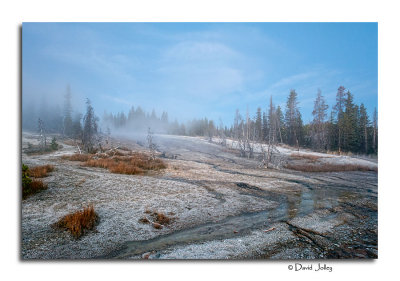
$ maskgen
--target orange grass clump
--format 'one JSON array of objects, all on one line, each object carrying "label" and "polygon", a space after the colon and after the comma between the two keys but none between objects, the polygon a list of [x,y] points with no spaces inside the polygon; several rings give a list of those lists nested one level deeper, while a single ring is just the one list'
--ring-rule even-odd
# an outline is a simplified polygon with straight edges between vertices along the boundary
[{"label": "orange grass clump", "polygon": [[41,165],[43,166],[38,166],[31,168],[29,168],[28,172],[29,176],[37,178],[42,178],[48,176],[48,173],[53,171],[54,170],[54,166],[52,165]]},{"label": "orange grass clump", "polygon": [[171,219],[164,214],[162,213],[155,213],[155,218],[156,216],[155,220],[156,222],[162,225],[166,225],[170,223]]},{"label": "orange grass clump", "polygon": [[156,171],[167,167],[161,159],[150,159],[146,154],[140,153],[135,153],[128,156],[115,156],[110,158],[102,159],[90,159],[83,164],[84,166],[106,168],[112,173],[125,174],[135,175],[136,174],[143,174],[147,171],[152,170]]},{"label": "orange grass clump", "polygon": [[37,193],[48,188],[47,184],[43,183],[43,181],[41,180],[33,179],[32,181],[27,184],[22,186],[22,193],[23,199],[25,199],[29,196]]},{"label": "orange grass clump", "polygon": [[76,212],[65,216],[60,219],[55,225],[60,228],[66,229],[76,238],[81,237],[86,231],[94,229],[95,226],[98,222],[99,218],[92,205],[91,205],[81,210]]}]

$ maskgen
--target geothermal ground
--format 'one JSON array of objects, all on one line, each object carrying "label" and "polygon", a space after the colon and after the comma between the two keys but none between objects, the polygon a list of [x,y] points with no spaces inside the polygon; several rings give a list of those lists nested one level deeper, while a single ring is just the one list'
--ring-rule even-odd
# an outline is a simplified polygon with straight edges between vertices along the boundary
[{"label": "geothermal ground", "polygon": [[[128,175],[114,174],[105,169],[85,167],[80,163],[62,159],[62,155],[75,154],[76,147],[62,143],[63,148],[55,152],[41,155],[28,155],[23,151],[28,145],[38,143],[38,137],[32,134],[22,133],[22,163],[32,167],[39,165],[51,164],[56,168],[44,180],[48,185],[48,189],[21,201],[21,257],[25,259],[259,259],[377,258],[377,171],[317,172],[301,172],[284,168],[278,169],[264,168],[257,159],[240,158],[231,141],[227,148],[200,138],[156,135],[153,140],[158,146],[159,154],[167,165],[167,169],[145,175]],[[52,224],[65,215],[81,209],[92,203],[100,218],[97,228],[78,239],[73,238],[69,232],[54,228]],[[328,163],[338,165],[356,164],[377,170],[376,160],[364,159],[293,150],[289,148],[278,148],[288,158],[288,163],[322,165]],[[160,212],[171,218],[171,223],[159,229],[138,220],[149,217],[150,212]],[[138,142],[126,136],[113,141],[113,146],[123,146],[136,151],[145,151],[144,140]]]}]

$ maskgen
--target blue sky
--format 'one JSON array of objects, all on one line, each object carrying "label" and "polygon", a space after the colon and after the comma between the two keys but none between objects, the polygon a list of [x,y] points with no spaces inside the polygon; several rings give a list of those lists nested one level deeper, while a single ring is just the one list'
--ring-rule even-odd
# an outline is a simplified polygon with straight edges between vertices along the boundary
[{"label": "blue sky", "polygon": [[337,88],[342,84],[354,94],[356,103],[364,103],[371,115],[377,105],[378,77],[378,23],[23,23],[22,34],[22,67],[23,103],[30,103],[32,97],[50,96],[50,101],[61,104],[68,84],[71,88],[75,108],[83,113],[85,97],[92,101],[97,115],[102,116],[104,110],[111,112],[128,111],[131,106],[140,106],[149,112],[154,108],[159,115],[164,110],[168,111],[171,120],[176,118],[180,121],[208,116],[218,122],[220,117],[225,124],[231,125],[236,107],[244,115],[248,106],[250,114],[254,115],[257,107],[267,108],[271,94],[275,104],[284,108],[287,97],[291,89],[295,89],[298,94],[300,108],[305,122],[312,120],[313,102],[319,88],[330,106],[334,105]]}]

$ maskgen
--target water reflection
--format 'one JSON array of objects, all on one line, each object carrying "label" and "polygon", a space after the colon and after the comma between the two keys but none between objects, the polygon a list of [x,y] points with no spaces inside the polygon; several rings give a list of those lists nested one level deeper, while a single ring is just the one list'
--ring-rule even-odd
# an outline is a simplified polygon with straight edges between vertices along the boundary
[{"label": "water reflection", "polygon": [[288,195],[287,200],[287,215],[289,219],[293,219],[297,215],[302,199],[302,194],[303,194],[302,190],[301,190],[293,192],[291,195]]}]

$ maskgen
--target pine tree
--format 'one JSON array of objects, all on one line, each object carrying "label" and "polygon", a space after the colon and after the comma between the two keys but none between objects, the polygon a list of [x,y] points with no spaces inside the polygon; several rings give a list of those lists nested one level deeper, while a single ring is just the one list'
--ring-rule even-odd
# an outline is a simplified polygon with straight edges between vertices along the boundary
[{"label": "pine tree", "polygon": [[328,137],[327,138],[328,145],[328,149],[332,151],[338,149],[338,133],[337,124],[335,121],[335,111],[331,111],[330,117],[327,128]]},{"label": "pine tree", "polygon": [[358,107],[353,102],[353,95],[348,90],[346,94],[345,105],[345,110],[343,114],[343,122],[342,126],[343,136],[343,149],[347,151],[357,151],[358,146]]},{"label": "pine tree", "polygon": [[318,89],[317,97],[314,103],[314,109],[312,113],[314,117],[312,123],[311,141],[314,148],[319,149],[326,149],[327,142],[326,124],[325,120],[327,116],[326,112],[328,108],[322,95],[320,90]]},{"label": "pine tree", "polygon": [[370,123],[366,109],[363,103],[360,106],[360,118],[359,123],[360,141],[359,141],[361,146],[360,149],[361,150],[366,154],[368,153],[368,128],[370,124]]},{"label": "pine tree", "polygon": [[94,113],[94,110],[89,99],[88,98],[86,104],[87,106],[87,110],[85,115],[83,119],[84,126],[83,127],[82,142],[85,150],[90,153],[94,151],[95,139],[97,132],[98,127],[97,126],[97,119]]},{"label": "pine tree", "polygon": [[343,125],[344,127],[343,121],[343,117],[345,105],[345,89],[342,85],[338,89],[336,97],[336,103],[334,107],[334,109],[336,117],[336,121],[338,133],[337,137],[338,139],[337,144],[338,142],[338,146],[339,152],[340,152],[342,148],[343,136]]},{"label": "pine tree", "polygon": [[262,117],[262,139],[260,139],[264,142],[266,139],[268,135],[268,121],[267,117],[266,112],[263,112]]},{"label": "pine tree", "polygon": [[276,111],[272,101],[272,95],[270,98],[270,102],[268,114],[268,123],[269,127],[268,138],[268,143],[271,144],[271,143],[274,144],[276,143],[277,135],[277,124]]},{"label": "pine tree", "polygon": [[284,120],[284,116],[283,114],[280,106],[278,106],[276,110],[277,124],[278,131],[280,143],[284,143],[283,142],[285,135],[285,129],[284,124],[285,124]]},{"label": "pine tree", "polygon": [[378,132],[378,120],[377,111],[375,107],[373,115],[373,131],[372,146],[374,153],[378,153],[378,148],[377,144],[378,140],[377,136]]},{"label": "pine tree", "polygon": [[262,112],[260,107],[258,107],[255,119],[255,138],[257,141],[261,141],[263,140],[262,125]]},{"label": "pine tree", "polygon": [[295,90],[291,90],[287,102],[286,107],[285,120],[287,131],[287,140],[289,145],[295,145],[298,147],[301,141],[302,131],[302,121],[300,112],[298,107],[297,94]]}]

